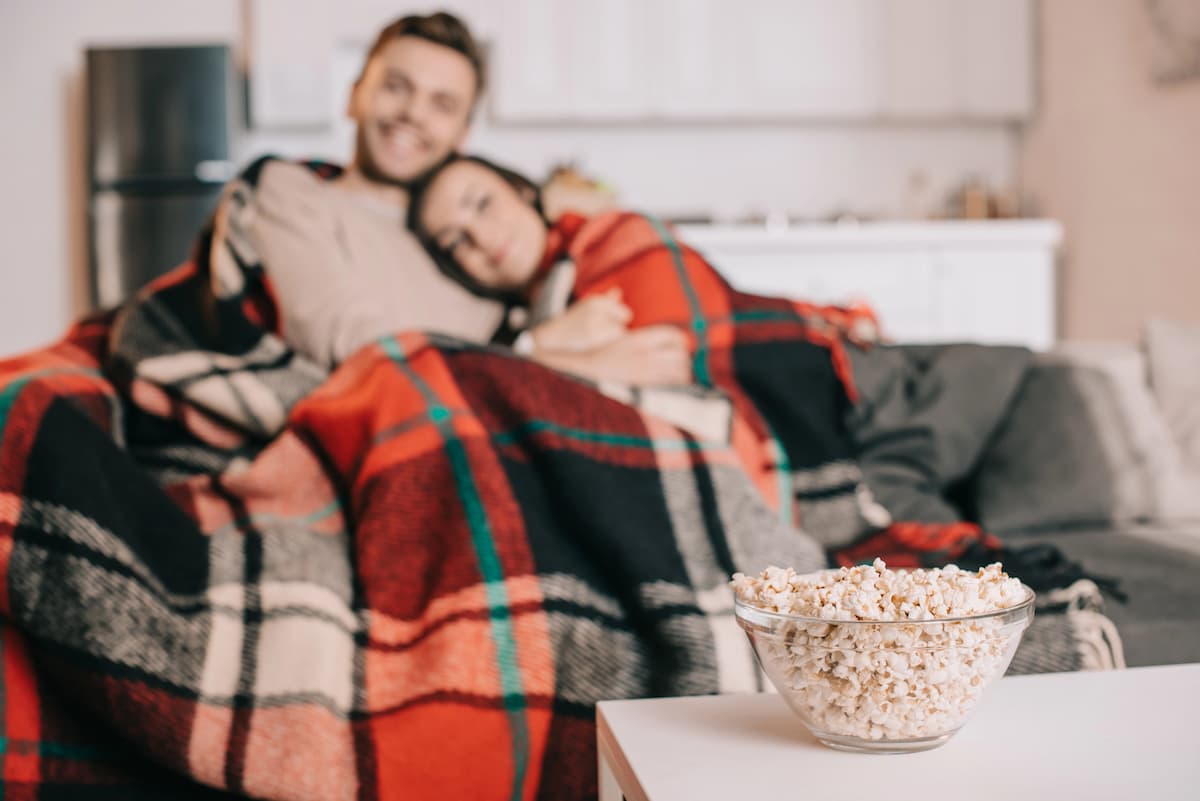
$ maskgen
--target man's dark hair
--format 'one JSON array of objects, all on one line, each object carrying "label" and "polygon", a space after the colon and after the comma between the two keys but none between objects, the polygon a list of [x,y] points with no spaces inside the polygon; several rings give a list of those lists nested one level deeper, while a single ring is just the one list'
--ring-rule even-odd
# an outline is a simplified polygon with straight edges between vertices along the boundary
[{"label": "man's dark hair", "polygon": [[363,69],[385,47],[395,39],[408,36],[418,38],[452,49],[467,58],[473,68],[476,79],[476,100],[482,95],[485,84],[485,67],[482,49],[465,24],[454,15],[444,12],[438,12],[428,15],[408,15],[394,21],[383,28],[378,34],[367,55]]}]

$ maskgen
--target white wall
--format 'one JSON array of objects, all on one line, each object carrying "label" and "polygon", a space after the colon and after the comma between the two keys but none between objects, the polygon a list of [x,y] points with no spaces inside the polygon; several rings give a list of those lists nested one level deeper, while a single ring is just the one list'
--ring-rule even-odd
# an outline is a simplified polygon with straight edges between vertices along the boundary
[{"label": "white wall", "polygon": [[[938,198],[971,173],[999,186],[1011,185],[1016,173],[1016,130],[1005,125],[852,123],[556,126],[490,125],[484,112],[469,146],[539,176],[555,161],[572,158],[616,187],[627,204],[659,213],[712,213],[726,217],[773,210],[817,218],[841,210],[893,216],[901,209],[910,175],[918,170],[927,176],[927,197]],[[82,74],[84,46],[93,44],[226,41],[239,46],[243,35],[243,3],[235,0],[0,0],[0,106],[15,123],[0,127],[0,142],[13,187],[0,198],[0,239],[7,249],[0,268],[0,356],[53,339],[86,304],[86,245]],[[322,133],[252,131],[243,142],[239,152],[243,159],[264,151],[343,160],[350,140],[344,128]],[[412,4],[355,0],[371,14],[399,14]]]},{"label": "white wall", "polygon": [[0,357],[44,343],[58,336],[86,304],[86,147],[83,130],[85,110],[82,79],[85,46],[147,42],[188,43],[228,41],[238,34],[241,10],[239,0],[102,0],[1,0],[0,5],[0,106],[5,117],[0,129],[0,152],[5,168],[5,190],[0,193],[0,237],[4,250],[0,262]]}]

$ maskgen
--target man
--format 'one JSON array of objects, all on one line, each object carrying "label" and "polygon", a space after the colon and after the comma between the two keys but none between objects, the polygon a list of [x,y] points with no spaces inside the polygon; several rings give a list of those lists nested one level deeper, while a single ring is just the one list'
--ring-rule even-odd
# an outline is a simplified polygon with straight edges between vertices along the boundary
[{"label": "man", "polygon": [[348,114],[358,125],[354,163],[342,179],[349,187],[404,206],[406,202],[404,188],[461,146],[467,137],[471,115],[483,91],[484,68],[479,48],[464,25],[450,14],[439,13],[426,17],[407,16],[387,26],[378,35],[351,93]]},{"label": "man", "polygon": [[[499,302],[475,296],[440,273],[414,237],[404,227],[409,187],[463,145],[486,79],[481,50],[462,21],[444,12],[425,16],[406,16],[386,26],[377,36],[351,94],[347,112],[357,125],[354,159],[336,180],[324,180],[305,166],[278,161],[269,163],[258,180],[247,234],[267,272],[279,309],[283,336],[291,346],[328,368],[376,338],[403,329],[430,330],[477,342],[488,342],[501,324],[505,309]],[[620,376],[623,364],[636,369],[649,351],[670,348],[672,369],[650,377],[652,383],[685,383],[688,375],[686,341],[681,331],[666,343],[642,333],[625,334],[629,312],[616,296],[590,299],[525,336],[525,353],[546,363],[601,378]],[[644,369],[624,377],[631,382],[645,382]],[[583,342],[589,343],[590,352],[579,353]],[[598,345],[597,330],[606,333]]]},{"label": "man", "polygon": [[347,113],[358,124],[353,162],[337,179],[327,180],[301,165],[276,160],[265,167],[255,190],[247,234],[260,257],[278,302],[283,335],[291,346],[330,368],[371,340],[399,329],[426,329],[485,342],[498,327],[503,311],[499,304],[472,295],[442,275],[404,225],[408,195],[406,186],[427,172],[463,143],[485,80],[480,50],[465,26],[451,14],[404,17],[385,27],[377,36],[351,94]]}]

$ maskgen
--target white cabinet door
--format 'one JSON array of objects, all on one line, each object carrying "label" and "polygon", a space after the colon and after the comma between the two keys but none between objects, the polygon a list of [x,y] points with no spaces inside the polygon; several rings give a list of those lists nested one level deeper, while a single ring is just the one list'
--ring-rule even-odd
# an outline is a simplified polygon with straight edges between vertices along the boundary
[{"label": "white cabinet door", "polygon": [[877,310],[885,336],[901,342],[978,342],[992,344],[1019,344],[1042,350],[1054,345],[1057,333],[1056,254],[1062,231],[1057,224],[1047,221],[996,223],[867,224],[861,227],[819,226],[774,235],[760,229],[680,226],[679,237],[700,251],[738,290],[837,305],[863,300]]},{"label": "white cabinet door", "polygon": [[638,0],[607,0],[593,3],[586,0],[504,0],[494,50],[493,113],[500,120],[565,120],[642,119],[654,113],[653,101],[658,74],[647,62],[656,34],[647,11]]},{"label": "white cabinet door", "polygon": [[[491,46],[489,103],[500,120],[642,120],[650,118],[837,119],[944,117],[1018,120],[1031,114],[1034,104],[1034,0],[722,0],[450,0],[447,7],[463,16]],[[294,0],[256,0],[249,5],[250,98],[252,122],[255,126],[327,127],[337,94],[335,53],[367,40],[384,22],[414,8],[410,1],[366,0],[340,5],[331,0],[312,0],[299,15]]]},{"label": "white cabinet door", "polygon": [[712,247],[704,249],[705,255],[737,289],[752,293],[785,297],[818,303],[843,305],[860,301],[868,304],[878,313],[885,336],[908,343],[937,340],[932,283],[933,263],[927,250],[791,250],[725,251]]},{"label": "white cabinet door", "polygon": [[936,323],[943,341],[971,341],[989,344],[1021,344],[1038,350],[1050,348],[1056,340],[1056,284],[1053,252],[1045,248],[1004,248],[978,249],[945,247],[935,253]]},{"label": "white cabinet door", "polygon": [[665,117],[678,118],[717,118],[730,116],[736,109],[741,92],[741,65],[744,59],[736,44],[743,40],[747,18],[739,6],[726,0],[649,0],[645,6],[655,9],[649,23],[655,28],[659,48],[647,58],[648,71],[659,73],[654,101],[655,111]]},{"label": "white cabinet door", "polygon": [[568,33],[570,29],[570,5],[556,0],[503,0],[503,11],[496,23],[497,37],[491,53],[494,72],[490,89],[493,114],[499,119],[560,119],[569,116],[571,80],[571,63]]},{"label": "white cabinet door", "polygon": [[[348,3],[326,0],[254,0],[246,3],[245,43],[249,86],[250,125],[257,129],[302,129],[321,130],[340,126],[350,85],[359,74],[363,59],[378,32],[387,24],[408,13],[427,13],[428,9],[414,0],[358,0]],[[439,7],[462,18],[480,40],[488,41],[495,35],[494,0],[445,0]]]},{"label": "white cabinet door", "polygon": [[657,32],[651,28],[652,11],[643,0],[559,0],[569,14],[569,114],[580,119],[644,118],[655,110],[652,106],[655,85],[659,79],[658,70],[650,67],[649,59]]},{"label": "white cabinet door", "polygon": [[961,33],[956,41],[960,44],[957,59],[959,87],[958,109],[964,116],[982,118],[1026,118],[1032,114],[1035,105],[1034,68],[1034,0],[955,0],[953,7],[958,19],[955,24]]},{"label": "white cabinet door", "polygon": [[953,6],[959,0],[903,0],[886,3],[883,9],[886,32],[881,62],[884,72],[883,114],[899,117],[948,117],[958,111],[957,70],[958,44],[957,18]]},{"label": "white cabinet door", "polygon": [[1023,119],[1034,109],[1034,0],[746,0],[738,6],[747,19],[744,35],[729,40],[744,65],[737,112],[748,117],[848,117]]},{"label": "white cabinet door", "polygon": [[744,0],[738,6],[747,23],[746,35],[731,44],[740,50],[744,66],[738,111],[748,117],[858,117],[878,114],[881,105],[883,71],[881,61],[882,19],[880,0]]},{"label": "white cabinet door", "polygon": [[248,6],[246,48],[249,55],[249,99],[250,125],[256,128],[318,128],[328,125],[333,88],[331,83],[332,61],[330,30],[334,17],[332,6],[325,2],[314,3],[305,8],[306,13],[296,13],[295,3],[286,0],[258,0]]},{"label": "white cabinet door", "polygon": [[923,116],[998,119],[1023,119],[1033,112],[1033,59],[1034,39],[1032,0],[903,0],[886,4],[885,77],[884,110],[889,115],[899,117]]}]

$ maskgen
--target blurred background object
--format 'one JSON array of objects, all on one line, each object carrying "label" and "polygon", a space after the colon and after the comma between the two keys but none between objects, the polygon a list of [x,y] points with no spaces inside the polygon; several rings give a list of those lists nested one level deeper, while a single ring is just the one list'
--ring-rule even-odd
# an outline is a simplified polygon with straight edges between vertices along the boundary
[{"label": "blurred background object", "polygon": [[1200,3],[1195,0],[1145,0],[1154,25],[1155,40],[1153,68],[1155,79],[1163,84],[1200,77]]},{"label": "blurred background object", "polygon": [[948,219],[982,220],[993,219],[1012,219],[1022,216],[1019,201],[1015,191],[1010,188],[1001,189],[990,186],[979,175],[972,175],[947,198],[944,217]]},{"label": "blurred background object", "polygon": [[586,216],[598,214],[615,208],[617,204],[617,197],[613,189],[591,177],[585,176],[573,162],[567,162],[553,167],[541,188],[543,211],[548,219],[557,220],[563,213],[572,212]]},{"label": "blurred background object", "polygon": [[88,110],[89,238],[93,302],[103,307],[116,304],[147,282],[188,258],[195,238],[216,205],[223,185],[234,173],[232,134],[236,107],[234,70],[228,45],[130,48],[88,48],[86,61]]}]

